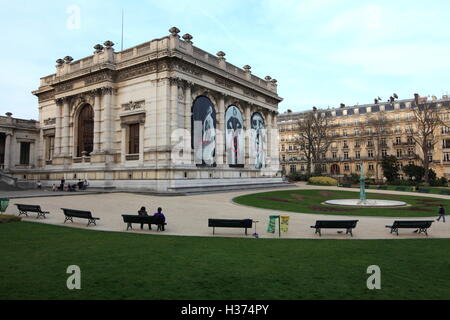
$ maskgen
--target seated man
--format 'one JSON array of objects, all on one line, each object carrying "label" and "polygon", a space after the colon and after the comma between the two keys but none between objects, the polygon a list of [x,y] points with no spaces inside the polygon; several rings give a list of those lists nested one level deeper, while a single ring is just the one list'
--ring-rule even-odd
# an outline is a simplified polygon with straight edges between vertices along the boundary
[{"label": "seated man", "polygon": [[[144,206],[138,211],[138,215],[141,216],[148,216],[148,214],[145,207]],[[143,229],[143,225],[145,224],[141,223],[141,230]],[[149,230],[151,230],[151,226],[149,223]]]},{"label": "seated man", "polygon": [[165,216],[162,212],[162,208],[160,207],[156,210],[158,210],[155,214],[154,212],[154,216],[159,218],[161,224],[158,224],[158,226],[157,230],[162,231],[166,230],[165,229],[164,225],[166,218],[165,220]]}]

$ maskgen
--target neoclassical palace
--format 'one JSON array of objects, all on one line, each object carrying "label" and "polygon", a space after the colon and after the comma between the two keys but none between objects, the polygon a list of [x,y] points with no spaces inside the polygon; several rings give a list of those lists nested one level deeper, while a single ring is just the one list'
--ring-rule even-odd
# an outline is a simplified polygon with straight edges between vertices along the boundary
[{"label": "neoclassical palace", "polygon": [[190,34],[181,35],[176,27],[169,29],[170,35],[115,53],[112,41],[96,45],[94,55],[75,61],[69,56],[57,60],[56,73],[42,78],[38,89],[33,92],[39,100],[39,135],[35,142],[36,168],[9,167],[9,173],[21,179],[41,180],[44,185],[55,183],[61,179],[89,179],[91,186],[145,189],[161,191],[180,191],[189,189],[251,185],[268,185],[281,182],[278,146],[277,113],[278,105],[282,100],[277,93],[277,81],[268,76],[262,79],[252,74],[250,65],[240,68],[228,63],[222,51],[212,55],[194,46]]},{"label": "neoclassical palace", "polygon": [[[421,165],[421,159],[423,155],[420,148],[413,139],[413,135],[417,134],[417,128],[411,106],[415,101],[411,99],[385,102],[347,107],[343,105],[339,108],[319,109],[318,112],[330,118],[330,133],[332,137],[332,142],[327,152],[323,156],[323,172],[336,177],[353,174],[359,174],[362,165],[367,177],[379,180],[383,180],[383,171],[380,164],[384,155],[395,155],[401,167],[410,164]],[[278,123],[280,134],[280,160],[283,172],[287,174],[297,172],[306,174],[307,162],[296,141],[299,121],[303,118],[306,112],[286,112],[278,116]],[[450,98],[446,95],[439,99],[435,97],[421,97],[421,102],[435,105],[444,124],[435,131],[437,142],[427,156],[431,162],[430,166],[436,173],[438,177],[444,176],[450,179]],[[382,127],[375,125],[382,118]],[[400,172],[401,179],[404,173]]]}]

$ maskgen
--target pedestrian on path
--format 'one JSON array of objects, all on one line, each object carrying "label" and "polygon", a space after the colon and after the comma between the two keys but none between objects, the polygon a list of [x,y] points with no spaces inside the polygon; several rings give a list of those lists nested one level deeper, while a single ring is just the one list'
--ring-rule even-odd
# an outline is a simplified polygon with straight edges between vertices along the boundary
[{"label": "pedestrian on path", "polygon": [[445,216],[446,214],[445,209],[441,203],[439,210],[439,218],[438,216],[437,221],[441,221],[440,220],[442,217],[444,224],[445,222]]}]

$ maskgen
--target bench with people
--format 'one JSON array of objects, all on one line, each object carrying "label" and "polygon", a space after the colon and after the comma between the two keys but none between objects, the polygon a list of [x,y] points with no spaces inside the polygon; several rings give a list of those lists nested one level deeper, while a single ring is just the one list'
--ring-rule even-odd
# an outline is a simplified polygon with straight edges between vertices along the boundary
[{"label": "bench with people", "polygon": [[158,208],[156,213],[151,216],[149,216],[147,211],[145,207],[141,207],[137,215],[122,215],[124,223],[127,223],[127,230],[132,229],[132,223],[140,224],[141,231],[146,223],[148,226],[149,230],[153,230],[151,226],[153,224],[157,226],[157,231],[165,231],[165,226],[167,225],[165,216],[162,211],[161,207]]}]

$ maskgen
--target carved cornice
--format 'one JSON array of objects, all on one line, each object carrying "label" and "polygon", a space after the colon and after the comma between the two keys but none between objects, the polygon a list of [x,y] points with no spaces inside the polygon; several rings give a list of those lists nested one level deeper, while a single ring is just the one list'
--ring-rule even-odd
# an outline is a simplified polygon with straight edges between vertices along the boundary
[{"label": "carved cornice", "polygon": [[145,100],[142,100],[138,101],[131,101],[125,104],[122,104],[122,109],[125,111],[134,111],[138,109],[142,109],[143,108],[145,104]]},{"label": "carved cornice", "polygon": [[48,118],[44,120],[44,125],[46,126],[55,125],[56,123],[56,119],[55,117],[53,118]]}]

